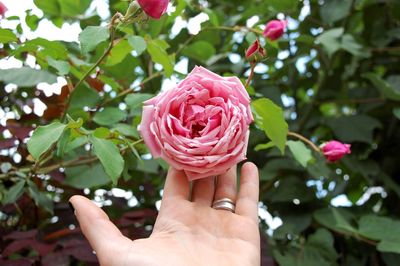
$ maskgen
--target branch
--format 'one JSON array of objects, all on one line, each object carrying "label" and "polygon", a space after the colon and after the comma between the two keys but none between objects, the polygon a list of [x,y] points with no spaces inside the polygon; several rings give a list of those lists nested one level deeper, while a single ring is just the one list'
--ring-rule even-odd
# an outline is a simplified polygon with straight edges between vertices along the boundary
[{"label": "branch", "polygon": [[289,131],[288,134],[288,136],[291,136],[296,138],[300,140],[309,145],[312,149],[318,153],[322,152],[321,151],[312,141],[301,135],[297,133]]}]

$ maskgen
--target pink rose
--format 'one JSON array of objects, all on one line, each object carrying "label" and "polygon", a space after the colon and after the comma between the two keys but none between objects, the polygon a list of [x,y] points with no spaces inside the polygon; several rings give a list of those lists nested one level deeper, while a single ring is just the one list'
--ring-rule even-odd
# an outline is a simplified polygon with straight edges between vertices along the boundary
[{"label": "pink rose", "polygon": [[352,153],[350,149],[351,145],[349,144],[345,144],[338,141],[332,140],[322,145],[321,149],[322,149],[324,155],[328,161],[333,162],[340,160],[344,155]]},{"label": "pink rose", "polygon": [[5,12],[8,10],[6,6],[1,2],[0,3],[0,17],[4,17]]},{"label": "pink rose", "polygon": [[272,20],[266,24],[266,27],[263,33],[264,37],[265,37],[271,40],[271,41],[279,39],[283,34],[285,30],[287,25],[287,21],[285,20]]},{"label": "pink rose", "polygon": [[155,19],[158,19],[165,13],[169,3],[169,0],[137,0],[138,3],[145,13],[149,16]]},{"label": "pink rose", "polygon": [[184,170],[189,180],[215,176],[223,173],[231,167],[246,158],[246,154],[249,135],[249,125],[253,120],[250,105],[250,98],[243,85],[237,77],[222,77],[202,67],[195,67],[191,73],[173,89],[168,90],[149,100],[144,103],[142,120],[139,126],[139,130],[153,157],[163,159],[178,170]]},{"label": "pink rose", "polygon": [[261,60],[266,56],[266,52],[262,46],[261,47],[260,43],[258,39],[256,39],[246,52],[246,57],[248,61],[253,62],[257,62]]}]

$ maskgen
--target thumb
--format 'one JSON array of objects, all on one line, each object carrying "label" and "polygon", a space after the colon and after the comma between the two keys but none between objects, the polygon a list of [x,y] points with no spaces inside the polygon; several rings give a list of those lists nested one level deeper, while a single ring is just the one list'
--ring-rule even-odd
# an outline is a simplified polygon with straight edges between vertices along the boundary
[{"label": "thumb", "polygon": [[109,255],[115,253],[115,247],[121,248],[127,241],[132,242],[128,238],[124,237],[117,227],[110,221],[106,213],[88,199],[82,196],[74,196],[69,199],[75,210],[75,214],[79,223],[83,233],[96,253],[100,261],[104,258],[110,257]]}]

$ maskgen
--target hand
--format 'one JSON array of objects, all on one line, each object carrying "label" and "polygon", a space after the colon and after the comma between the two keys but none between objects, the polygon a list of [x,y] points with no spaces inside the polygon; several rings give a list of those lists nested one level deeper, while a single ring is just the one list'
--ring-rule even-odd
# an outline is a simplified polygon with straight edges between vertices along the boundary
[{"label": "hand", "polygon": [[[258,196],[259,192],[258,177],[258,171],[255,165],[251,163],[245,163],[241,170],[240,191],[236,197],[236,166],[226,173],[218,177],[216,184],[212,178],[203,179],[194,181],[192,190],[191,201],[189,201],[190,186],[184,173],[171,168],[167,175],[161,207],[151,237],[133,241],[123,236],[116,226],[112,223],[104,212],[89,200],[81,196],[74,196],[70,200],[76,211],[76,215],[84,234],[96,252],[101,265],[169,265],[173,266],[186,265],[260,265],[260,244],[258,224]],[[214,210],[211,206],[213,199],[229,198],[237,202],[235,214],[225,210]]]}]

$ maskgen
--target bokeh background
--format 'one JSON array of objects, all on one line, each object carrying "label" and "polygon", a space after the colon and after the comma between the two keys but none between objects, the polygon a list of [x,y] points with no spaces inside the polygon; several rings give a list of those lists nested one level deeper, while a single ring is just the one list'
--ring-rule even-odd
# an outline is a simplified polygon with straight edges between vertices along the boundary
[{"label": "bokeh background", "polygon": [[[253,82],[249,92],[254,100],[265,96],[281,107],[291,131],[298,132],[318,145],[331,139],[338,139],[352,145],[352,154],[333,164],[318,154],[304,147],[281,154],[278,149],[256,149],[257,145],[269,142],[266,135],[258,126],[252,124],[248,158],[257,164],[261,173],[261,189],[259,210],[262,245],[262,265],[398,265],[400,258],[400,125],[400,2],[396,0],[252,0],[248,1],[176,0],[171,3],[166,14],[161,19],[117,28],[114,46],[106,58],[85,81],[71,92],[74,86],[107,49],[109,42],[100,31],[88,35],[91,48],[81,49],[79,33],[88,26],[105,27],[114,13],[126,13],[129,2],[117,0],[0,0],[9,9],[0,20],[0,265],[97,265],[97,260],[81,232],[68,203],[69,197],[75,194],[85,195],[102,207],[125,234],[134,239],[148,236],[157,215],[167,166],[161,161],[152,159],[135,129],[141,118],[141,103],[161,90],[171,88],[198,64],[222,75],[236,75],[245,81],[251,65],[244,58],[245,51],[257,35],[248,28],[262,31],[270,19],[288,19],[288,28],[284,36],[275,43],[260,37],[269,57],[257,65]],[[110,176],[93,152],[88,135],[110,140],[123,160],[122,176]],[[50,124],[54,127],[38,144],[50,148],[39,163],[28,151],[27,143],[36,127]],[[60,120],[69,124],[56,143],[52,145],[54,133]]]}]

